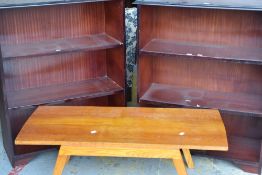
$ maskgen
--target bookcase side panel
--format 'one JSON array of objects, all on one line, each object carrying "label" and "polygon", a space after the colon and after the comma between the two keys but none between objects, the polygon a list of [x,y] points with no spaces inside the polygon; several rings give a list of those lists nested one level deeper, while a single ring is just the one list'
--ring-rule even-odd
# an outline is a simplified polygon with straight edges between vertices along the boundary
[{"label": "bookcase side panel", "polygon": [[157,14],[155,11],[155,9],[150,6],[138,5],[138,46],[137,51],[138,57],[137,62],[138,66],[137,71],[137,82],[138,80],[137,87],[138,85],[137,89],[138,101],[140,98],[146,91],[149,87],[152,82],[154,73],[152,65],[153,65],[153,58],[147,55],[143,55],[140,53],[140,49],[144,47],[149,41],[153,39],[155,35],[154,20]]},{"label": "bookcase side panel", "polygon": [[109,1],[105,3],[105,29],[106,33],[120,41],[122,44],[118,48],[110,49],[106,51],[106,64],[107,76],[109,77],[122,87],[123,87],[123,91],[119,94],[107,97],[109,98],[109,105],[116,106],[125,106],[126,102],[125,98],[126,74],[125,69],[126,65],[125,54],[125,16],[124,9],[125,5],[123,0],[116,0],[114,1]]}]

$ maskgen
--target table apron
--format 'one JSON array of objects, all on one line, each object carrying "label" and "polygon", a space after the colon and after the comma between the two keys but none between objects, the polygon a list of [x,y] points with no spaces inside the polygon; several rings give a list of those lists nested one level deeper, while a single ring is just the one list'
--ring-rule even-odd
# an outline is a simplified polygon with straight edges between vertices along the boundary
[{"label": "table apron", "polygon": [[127,157],[148,158],[165,158],[178,159],[182,156],[179,149],[170,149],[140,148],[126,148],[122,147],[117,148],[97,147],[77,146],[65,146],[61,145],[59,152],[59,155],[80,156],[98,156],[119,157]]}]

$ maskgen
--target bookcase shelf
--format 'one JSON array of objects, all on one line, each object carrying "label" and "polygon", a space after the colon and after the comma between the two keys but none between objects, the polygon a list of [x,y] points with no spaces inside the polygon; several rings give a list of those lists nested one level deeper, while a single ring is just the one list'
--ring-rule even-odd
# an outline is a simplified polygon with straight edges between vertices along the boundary
[{"label": "bookcase shelf", "polygon": [[202,89],[181,87],[177,86],[156,83],[152,83],[148,89],[140,99],[141,102],[160,103],[171,105],[179,105],[188,107],[203,108],[212,108],[226,111],[241,112],[255,114],[262,114],[262,97],[255,94],[234,93],[224,92],[210,91]]},{"label": "bookcase shelf", "polygon": [[0,5],[0,9],[18,8],[27,7],[37,7],[57,5],[71,4],[86,3],[96,2],[100,2],[113,1],[111,0],[48,0],[50,1],[44,0],[38,0],[37,2],[28,0],[30,1],[25,2],[15,1],[9,1],[1,2]]},{"label": "bookcase shelf", "polygon": [[261,174],[262,163],[261,144],[262,136],[261,132],[262,126],[262,29],[262,1],[258,0],[247,1],[243,0],[230,1],[224,0],[195,0],[191,1],[169,0],[164,1],[158,0],[135,0],[138,7],[138,55],[138,101],[141,106],[179,107],[198,108],[211,108],[219,109],[227,131],[229,146],[229,152],[207,152],[207,154],[216,156],[232,161],[245,171],[254,173]]},{"label": "bookcase shelf", "polygon": [[24,89],[17,91],[13,91],[7,92],[7,97],[9,109],[14,108],[37,105],[53,103],[60,101],[64,101],[69,100],[80,98],[94,98],[112,95],[123,91],[123,88],[118,85],[118,84],[108,77],[101,77],[95,79],[69,83],[49,86],[38,88],[34,88]]},{"label": "bookcase shelf", "polygon": [[257,64],[262,64],[262,48],[254,48],[235,47],[223,45],[216,45],[200,43],[184,42],[175,41],[171,40],[157,39],[153,39],[144,46],[139,52],[146,54],[158,55],[177,56],[184,56],[200,58],[215,59],[219,60],[232,61]]},{"label": "bookcase shelf", "polygon": [[246,1],[240,0],[236,0],[232,2],[230,2],[226,0],[193,0],[195,1],[187,0],[182,0],[184,1],[178,0],[170,0],[166,1],[154,0],[136,0],[134,4],[148,5],[167,6],[179,7],[194,8],[202,8],[221,9],[241,10],[249,10],[262,11],[262,2],[259,0],[252,0]]},{"label": "bookcase shelf", "polygon": [[62,39],[48,40],[44,41],[28,43],[14,44],[6,44],[1,46],[2,52],[2,58],[26,57],[35,56],[51,55],[52,54],[71,52],[97,50],[115,48],[119,46],[123,45],[123,43],[104,33],[105,34],[99,34],[74,38],[66,39],[68,38]]},{"label": "bookcase shelf", "polygon": [[99,106],[125,106],[125,69],[124,0],[50,0],[52,1],[43,0],[37,1],[29,0],[25,2],[11,1],[4,3],[0,1],[0,31],[1,35],[0,40],[0,110],[2,111],[1,120],[3,140],[5,150],[12,166],[18,165],[25,159],[31,158],[40,151],[44,151],[48,147],[34,146],[23,146],[14,144],[14,140],[25,122],[38,106],[42,105]]}]

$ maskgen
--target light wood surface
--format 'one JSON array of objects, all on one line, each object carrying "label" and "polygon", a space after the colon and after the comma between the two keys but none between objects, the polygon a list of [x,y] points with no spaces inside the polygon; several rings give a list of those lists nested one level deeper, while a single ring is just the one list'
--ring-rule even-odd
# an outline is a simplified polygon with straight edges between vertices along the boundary
[{"label": "light wood surface", "polygon": [[173,162],[179,175],[187,175],[186,169],[183,160],[181,153],[179,149],[160,149],[138,148],[132,148],[134,149],[128,148],[108,148],[101,146],[95,147],[97,146],[89,146],[91,147],[83,146],[61,146],[60,149],[55,168],[54,173],[54,175],[61,175],[63,171],[64,167],[70,158],[70,156],[104,156],[125,157],[131,157],[152,158],[168,158],[173,159]]},{"label": "light wood surface", "polygon": [[107,147],[136,148],[173,149],[184,149],[215,150],[227,150],[228,148],[226,133],[219,111],[215,110],[193,109],[156,108],[114,107],[90,107],[68,106],[60,107],[52,106],[42,106],[37,109],[28,120],[18,135],[16,139],[15,143],[21,145],[60,145],[83,146],[100,146]]},{"label": "light wood surface", "polygon": [[62,175],[64,167],[72,156],[102,156],[125,157],[158,158],[167,158],[172,159],[178,173],[178,175],[187,175],[180,149],[182,149],[185,159],[189,168],[193,168],[194,166],[192,158],[189,149],[194,149],[227,150],[228,146],[225,129],[220,115],[217,110],[189,109],[158,108],[97,107],[61,106],[44,106],[37,109],[28,120],[16,138],[16,144],[33,145],[61,145],[55,166],[54,175]]},{"label": "light wood surface", "polygon": [[64,167],[68,161],[70,157],[71,156],[65,155],[61,155],[59,154],[57,158],[57,159],[53,175],[61,175],[63,171]]},{"label": "light wood surface", "polygon": [[186,169],[184,164],[183,159],[179,150],[179,156],[173,159],[173,162],[178,174],[179,175],[187,175]]},{"label": "light wood surface", "polygon": [[183,154],[188,167],[190,168],[194,168],[194,165],[192,157],[189,149],[182,149]]},{"label": "light wood surface", "polygon": [[116,148],[109,148],[100,146],[98,147],[75,146],[74,146],[61,146],[60,150],[59,155],[63,155],[82,156],[98,156],[119,157],[126,157],[147,158],[165,158],[174,159],[174,158],[178,159],[180,156],[180,151],[175,149],[160,149],[140,148],[126,148],[122,147]]}]

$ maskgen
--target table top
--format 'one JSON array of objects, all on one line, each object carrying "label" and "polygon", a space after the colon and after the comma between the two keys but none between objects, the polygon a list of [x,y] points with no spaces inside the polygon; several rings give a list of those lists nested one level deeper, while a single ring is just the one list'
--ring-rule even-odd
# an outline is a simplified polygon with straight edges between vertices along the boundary
[{"label": "table top", "polygon": [[42,106],[37,109],[27,121],[14,142],[20,145],[53,145],[86,146],[126,147],[139,148],[180,149],[182,148],[204,150],[227,150],[228,146],[225,128],[218,110],[198,109],[166,108],[118,107],[104,107],[70,106]]}]

